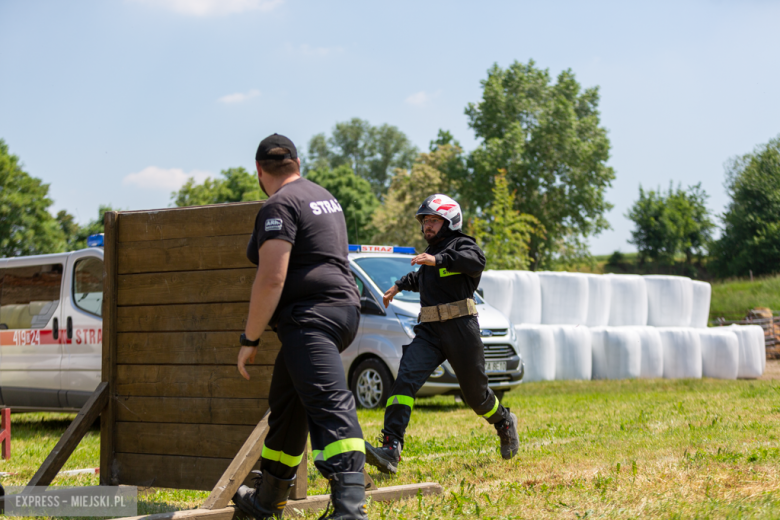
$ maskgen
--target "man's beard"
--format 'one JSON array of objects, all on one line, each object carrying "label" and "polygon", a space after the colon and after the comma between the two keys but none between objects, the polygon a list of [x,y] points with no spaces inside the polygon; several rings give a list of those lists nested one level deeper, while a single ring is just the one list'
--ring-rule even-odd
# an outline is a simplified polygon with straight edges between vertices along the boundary
[{"label": "man's beard", "polygon": [[429,245],[432,245],[438,242],[443,239],[442,233],[444,229],[443,225],[442,228],[436,233],[430,236],[430,239],[428,234],[424,233],[424,237],[426,241]]}]

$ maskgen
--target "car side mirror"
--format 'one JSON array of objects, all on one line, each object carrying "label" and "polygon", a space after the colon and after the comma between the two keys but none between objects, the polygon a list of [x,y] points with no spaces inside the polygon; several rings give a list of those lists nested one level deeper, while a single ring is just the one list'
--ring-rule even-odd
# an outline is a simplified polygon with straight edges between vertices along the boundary
[{"label": "car side mirror", "polygon": [[372,298],[367,296],[363,296],[360,300],[361,306],[361,314],[385,315],[386,313],[384,309]]}]

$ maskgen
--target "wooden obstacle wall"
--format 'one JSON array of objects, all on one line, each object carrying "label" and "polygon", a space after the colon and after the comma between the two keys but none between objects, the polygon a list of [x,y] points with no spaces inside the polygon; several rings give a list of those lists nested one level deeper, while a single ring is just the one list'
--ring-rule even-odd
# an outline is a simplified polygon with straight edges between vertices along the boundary
[{"label": "wooden obstacle wall", "polygon": [[267,330],[254,364],[247,366],[252,381],[243,380],[236,368],[239,335],[244,331],[250,294],[256,268],[246,259],[246,249],[261,203],[255,202],[150,211],[114,212],[106,216],[105,243],[106,271],[103,314],[104,323],[102,375],[109,386],[109,402],[101,423],[101,483],[207,490],[212,489],[268,408],[267,402],[273,363],[280,346],[275,333]]}]

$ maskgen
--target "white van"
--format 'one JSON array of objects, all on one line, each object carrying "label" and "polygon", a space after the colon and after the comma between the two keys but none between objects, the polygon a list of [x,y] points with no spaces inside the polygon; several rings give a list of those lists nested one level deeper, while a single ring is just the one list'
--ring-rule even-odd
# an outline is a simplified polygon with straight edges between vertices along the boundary
[{"label": "white van", "polygon": [[102,337],[103,261],[102,235],[90,238],[90,248],[67,253],[0,259],[0,404],[21,411],[68,411],[81,409],[101,380]]}]

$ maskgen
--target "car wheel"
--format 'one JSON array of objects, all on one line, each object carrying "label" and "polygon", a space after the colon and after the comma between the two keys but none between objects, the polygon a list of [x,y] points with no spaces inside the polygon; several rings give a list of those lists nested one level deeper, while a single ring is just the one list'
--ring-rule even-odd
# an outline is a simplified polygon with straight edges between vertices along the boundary
[{"label": "car wheel", "polygon": [[354,395],[358,406],[363,408],[374,409],[384,405],[389,397],[393,380],[388,369],[383,362],[374,358],[363,360],[353,372],[352,383],[352,391]]}]

